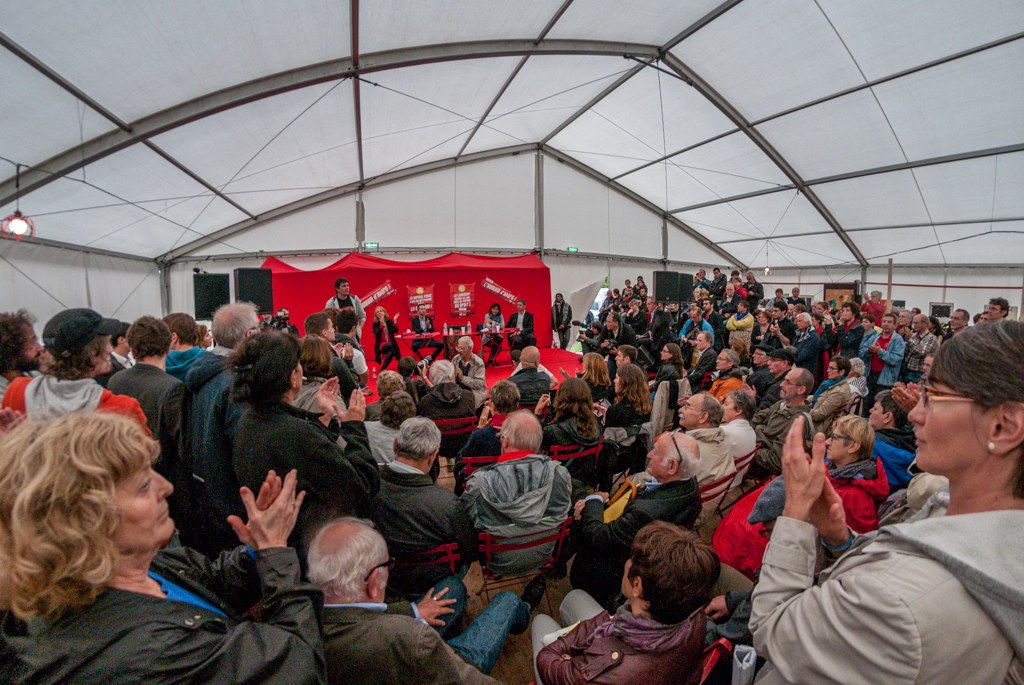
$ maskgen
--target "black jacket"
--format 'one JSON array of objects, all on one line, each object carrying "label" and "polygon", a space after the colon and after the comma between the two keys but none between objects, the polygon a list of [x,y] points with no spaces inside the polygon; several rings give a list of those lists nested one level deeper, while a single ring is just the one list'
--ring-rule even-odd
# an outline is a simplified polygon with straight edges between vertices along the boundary
[{"label": "black jacket", "polygon": [[509,317],[507,324],[507,328],[521,328],[520,335],[526,336],[534,334],[534,318],[533,314],[529,312],[525,312],[520,321],[520,316],[518,310]]},{"label": "black jacket", "polygon": [[701,511],[701,497],[695,478],[665,483],[651,492],[642,488],[635,499],[628,504],[619,518],[607,524],[603,522],[604,505],[596,500],[586,501],[580,520],[574,528],[580,548],[573,563],[571,581],[573,587],[588,590],[600,603],[605,603],[608,596],[618,594],[625,562],[629,558],[631,546],[636,534],[647,524],[657,520],[666,521],[684,528],[691,528]]},{"label": "black jacket", "polygon": [[507,379],[518,387],[520,394],[520,406],[527,407],[535,406],[542,395],[550,393],[550,379],[548,375],[532,367],[524,367]]},{"label": "black jacket", "polygon": [[[368,516],[371,509],[371,500],[380,488],[379,471],[369,448],[364,423],[352,421],[340,423],[332,419],[331,430],[324,427],[317,415],[280,402],[270,412],[258,412],[250,408],[238,422],[233,457],[233,469],[239,483],[257,493],[270,469],[282,477],[294,468],[298,471],[297,491],[306,491],[306,496],[289,543],[302,550],[320,525],[336,517],[347,515]],[[343,450],[336,442],[340,433],[348,444]]]},{"label": "black jacket", "polygon": [[[426,551],[445,543],[455,542],[459,544],[457,568],[471,564],[476,559],[477,535],[469,518],[452,492],[435,484],[429,474],[412,474],[395,471],[386,465],[381,472],[381,488],[373,503],[373,519],[387,542],[390,554],[400,560],[413,553]],[[422,595],[446,576],[453,575],[449,565],[407,565],[397,564],[389,571],[388,586],[403,595]]]},{"label": "black jacket", "polygon": [[846,331],[845,324],[836,326],[833,338],[833,347],[842,356],[849,360],[859,356],[859,352],[860,344],[865,333],[864,326],[858,321]]},{"label": "black jacket", "polygon": [[673,337],[671,328],[672,324],[672,319],[670,313],[662,309],[655,309],[651,316],[651,320],[648,326],[648,331],[652,340],[652,349],[659,350],[666,344],[673,341]]},{"label": "black jacket", "polygon": [[[688,377],[692,392],[696,393],[704,389],[702,386],[704,378],[707,373],[715,371],[717,353],[713,347],[708,347],[701,355],[697,363],[689,372]],[[710,387],[710,382],[707,386]]]},{"label": "black jacket", "polygon": [[[321,596],[319,590],[301,581],[298,558],[292,548],[260,551],[254,561],[242,546],[212,561],[191,549],[181,548],[159,552],[151,564],[152,572],[198,595],[223,612],[225,616],[191,604],[115,589],[106,589],[92,604],[68,611],[53,623],[43,622],[30,628],[10,620],[3,638],[11,645],[14,664],[0,667],[7,683],[93,683],[107,685],[149,683],[276,683],[289,684],[326,683],[327,677],[317,611]],[[262,599],[260,623],[242,619],[242,615]]]},{"label": "black jacket", "polygon": [[770,377],[765,387],[763,394],[759,394],[758,398],[758,409],[759,411],[767,408],[778,402],[781,398],[781,384],[787,373],[784,373],[778,377]]},{"label": "black jacket", "polygon": [[602,354],[610,354],[611,350],[623,345],[628,345],[635,346],[636,342],[636,334],[628,324],[620,323],[617,329],[613,333],[607,326],[599,338],[599,347],[606,341],[610,343],[608,346],[599,348]]},{"label": "black jacket", "polygon": [[[379,361],[382,357],[383,331],[384,329],[379,321],[375,319],[372,326],[375,338],[374,347],[375,359]],[[399,328],[389,317],[385,322],[389,336],[389,340],[388,344],[397,348],[397,343],[394,337],[399,334]]]}]

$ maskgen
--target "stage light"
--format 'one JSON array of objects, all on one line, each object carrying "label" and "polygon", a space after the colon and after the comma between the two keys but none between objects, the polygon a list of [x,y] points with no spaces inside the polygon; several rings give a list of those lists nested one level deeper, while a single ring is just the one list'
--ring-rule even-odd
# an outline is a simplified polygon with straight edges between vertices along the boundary
[{"label": "stage light", "polygon": [[29,238],[34,237],[34,224],[30,218],[22,215],[20,211],[15,211],[13,214],[3,219],[0,228],[4,238],[15,238],[21,240],[27,233]]}]

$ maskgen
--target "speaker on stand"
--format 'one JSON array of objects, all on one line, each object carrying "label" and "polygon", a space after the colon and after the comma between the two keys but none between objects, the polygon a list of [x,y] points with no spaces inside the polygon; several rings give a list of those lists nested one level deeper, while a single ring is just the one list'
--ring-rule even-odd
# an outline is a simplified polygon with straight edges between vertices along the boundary
[{"label": "speaker on stand", "polygon": [[194,276],[194,311],[196,320],[212,320],[214,312],[221,306],[230,302],[229,283],[229,274],[209,274],[196,272]]}]

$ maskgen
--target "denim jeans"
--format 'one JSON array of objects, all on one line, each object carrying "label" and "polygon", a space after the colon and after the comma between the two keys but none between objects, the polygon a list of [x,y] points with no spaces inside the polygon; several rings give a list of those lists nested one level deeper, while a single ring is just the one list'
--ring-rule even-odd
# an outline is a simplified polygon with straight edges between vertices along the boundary
[{"label": "denim jeans", "polygon": [[524,602],[514,592],[504,591],[495,596],[490,603],[465,630],[462,634],[447,643],[464,659],[485,674],[489,674],[502,650],[509,632],[522,633],[529,627],[531,616],[530,606]]},{"label": "denim jeans", "polygon": [[[453,610],[453,613],[441,615],[437,618],[443,622],[443,626],[431,626],[444,638],[453,625],[457,625],[465,611],[468,601],[468,591],[462,580],[465,576],[468,567],[464,566],[454,575],[446,577],[434,585],[430,592],[435,596],[444,589],[449,590],[443,595],[442,600],[455,599],[456,603],[448,606]],[[423,598],[423,594],[403,595],[406,599],[414,604]]]}]

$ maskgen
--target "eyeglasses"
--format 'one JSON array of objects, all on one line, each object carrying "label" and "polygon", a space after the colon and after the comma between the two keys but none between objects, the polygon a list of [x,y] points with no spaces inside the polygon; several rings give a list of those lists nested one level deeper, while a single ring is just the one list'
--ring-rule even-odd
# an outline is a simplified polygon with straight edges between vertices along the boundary
[{"label": "eyeglasses", "polygon": [[936,401],[959,401],[974,402],[975,400],[962,394],[954,392],[937,390],[928,383],[922,383],[920,386],[922,403],[927,408],[929,400]]},{"label": "eyeglasses", "polygon": [[681,410],[687,410],[687,409],[695,411],[702,411],[702,410],[692,406],[688,404],[684,404],[683,406],[682,404]]},{"label": "eyeglasses", "polygon": [[848,442],[852,440],[847,436],[837,433],[833,432],[833,434],[828,438],[829,440],[840,439]]},{"label": "eyeglasses", "polygon": [[369,572],[364,579],[364,582],[368,581],[370,577],[374,571],[380,568],[385,568],[390,569],[394,564],[394,560],[389,558],[389,559],[373,567]]}]

